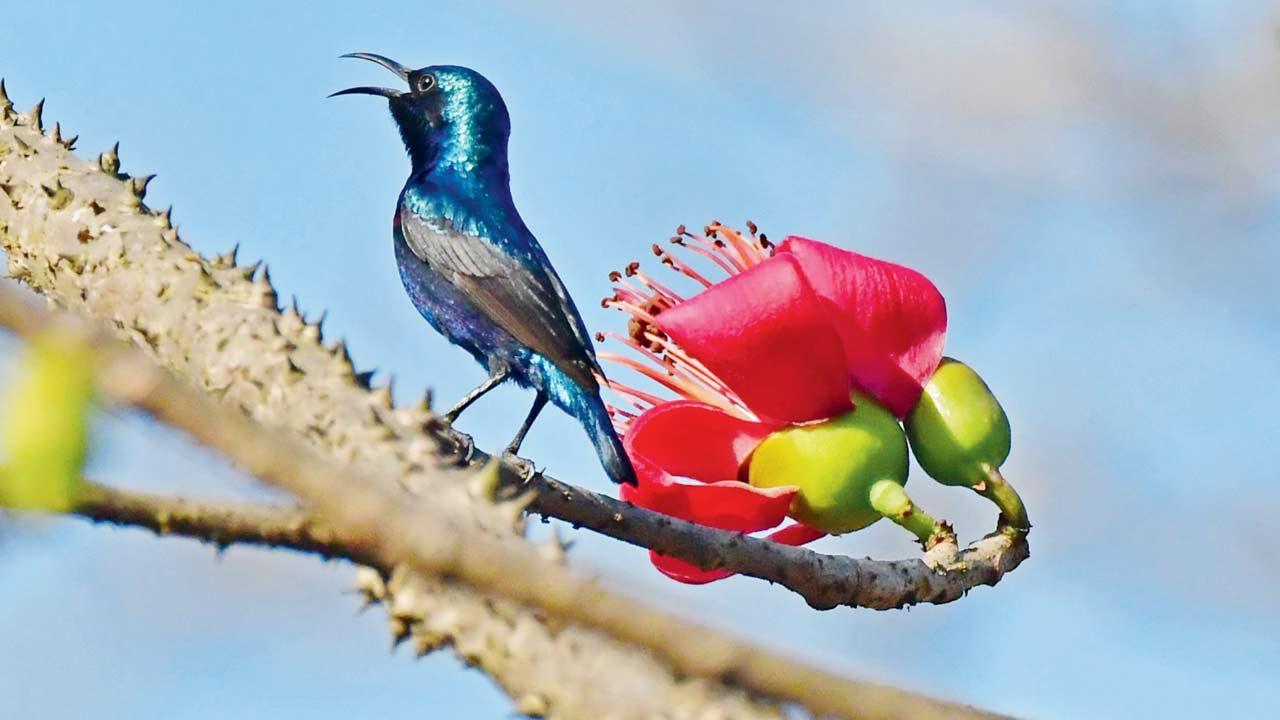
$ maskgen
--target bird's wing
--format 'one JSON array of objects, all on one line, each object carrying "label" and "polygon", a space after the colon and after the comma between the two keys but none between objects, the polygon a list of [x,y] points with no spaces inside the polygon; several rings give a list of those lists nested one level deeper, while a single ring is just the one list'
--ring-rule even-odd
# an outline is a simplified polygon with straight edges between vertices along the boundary
[{"label": "bird's wing", "polygon": [[481,310],[517,340],[549,360],[585,389],[599,388],[594,373],[601,373],[585,329],[562,283],[549,268],[530,267],[485,238],[465,233],[446,223],[429,222],[407,208],[402,208],[399,216],[402,237],[415,256],[465,291]]}]

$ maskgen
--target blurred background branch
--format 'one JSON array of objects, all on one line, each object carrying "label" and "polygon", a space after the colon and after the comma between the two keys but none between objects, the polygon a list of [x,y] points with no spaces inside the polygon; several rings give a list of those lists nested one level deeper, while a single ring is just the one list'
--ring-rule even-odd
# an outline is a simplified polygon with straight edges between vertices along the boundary
[{"label": "blurred background branch", "polygon": [[350,559],[356,546],[301,508],[261,503],[235,503],[192,500],[180,497],[120,489],[87,480],[81,483],[80,499],[70,511],[94,522],[147,529],[161,536],[170,535],[189,538],[211,544],[222,550],[233,544],[245,544],[287,549],[317,554],[325,558],[340,557]]}]

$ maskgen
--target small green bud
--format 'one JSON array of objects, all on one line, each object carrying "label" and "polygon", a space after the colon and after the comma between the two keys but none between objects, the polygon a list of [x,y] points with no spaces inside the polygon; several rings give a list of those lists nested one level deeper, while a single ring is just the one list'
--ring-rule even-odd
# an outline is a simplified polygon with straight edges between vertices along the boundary
[{"label": "small green bud", "polygon": [[1011,431],[1008,419],[1000,404],[979,375],[966,365],[945,357],[926,385],[919,399],[906,417],[905,427],[912,451],[923,469],[938,482],[948,485],[975,487],[983,483],[1007,459],[1011,445]]},{"label": "small green bud", "polygon": [[17,377],[5,392],[0,439],[4,464],[0,474],[0,505],[26,510],[65,511],[74,505],[80,488],[81,476],[88,445],[88,418],[93,394],[91,358],[81,342],[58,331],[52,331],[35,338],[26,349]]},{"label": "small green bud", "polygon": [[788,427],[771,434],[754,450],[748,470],[749,482],[756,487],[798,486],[800,490],[793,501],[790,513],[795,519],[834,535],[863,529],[883,516],[871,503],[871,488],[879,481],[888,480],[900,487],[906,481],[908,468],[907,441],[895,417],[881,405],[868,397],[854,394],[855,410],[819,423]]}]

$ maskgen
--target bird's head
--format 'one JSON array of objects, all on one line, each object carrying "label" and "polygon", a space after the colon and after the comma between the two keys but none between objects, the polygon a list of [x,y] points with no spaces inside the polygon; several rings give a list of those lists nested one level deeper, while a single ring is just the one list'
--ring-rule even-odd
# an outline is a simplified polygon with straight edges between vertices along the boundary
[{"label": "bird's head", "polygon": [[330,96],[362,94],[386,97],[416,172],[445,165],[453,171],[470,174],[496,168],[505,173],[510,121],[504,101],[495,86],[478,72],[461,66],[437,65],[413,70],[383,56],[369,53],[353,53],[342,56],[368,60],[381,65],[399,76],[409,87],[405,90],[367,86],[355,87],[339,91]]}]

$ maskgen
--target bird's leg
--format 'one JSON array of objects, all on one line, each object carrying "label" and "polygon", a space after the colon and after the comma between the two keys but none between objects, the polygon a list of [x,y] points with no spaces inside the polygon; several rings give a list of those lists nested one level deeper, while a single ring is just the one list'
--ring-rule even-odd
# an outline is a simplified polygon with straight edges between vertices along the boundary
[{"label": "bird's leg", "polygon": [[481,397],[509,377],[509,369],[504,367],[492,372],[488,379],[457,402],[443,417],[452,425],[463,411]]},{"label": "bird's leg", "polygon": [[546,393],[542,391],[538,391],[533,404],[526,418],[513,439],[506,448],[506,454],[515,455],[518,451],[524,439],[532,425],[548,401],[548,397]]},{"label": "bird's leg", "polygon": [[504,452],[505,459],[520,466],[523,475],[527,478],[533,474],[533,466],[517,457],[517,453],[526,435],[548,400],[547,394],[543,391],[538,391],[534,403],[519,430]]}]

